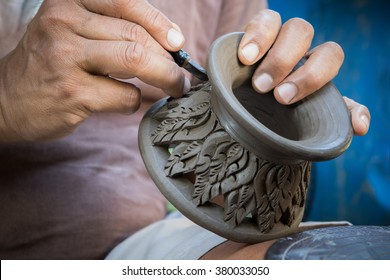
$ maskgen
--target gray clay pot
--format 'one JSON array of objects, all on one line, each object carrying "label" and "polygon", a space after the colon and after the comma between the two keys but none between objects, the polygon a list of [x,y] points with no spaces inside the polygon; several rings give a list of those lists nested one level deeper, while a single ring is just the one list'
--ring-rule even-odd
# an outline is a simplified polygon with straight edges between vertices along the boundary
[{"label": "gray clay pot", "polygon": [[140,125],[139,138],[140,150],[149,173],[161,191],[176,208],[196,223],[230,240],[252,243],[281,237],[294,232],[302,220],[310,174],[311,161],[319,161],[332,159],[344,152],[350,144],[353,135],[348,111],[342,97],[333,84],[329,83],[313,94],[296,104],[289,106],[280,105],[274,98],[273,94],[260,94],[255,92],[251,85],[251,78],[256,66],[244,66],[237,59],[237,48],[243,33],[230,33],[216,40],[210,49],[207,69],[210,81],[195,87],[186,95],[179,99],[167,98],[159,101],[146,113]]}]

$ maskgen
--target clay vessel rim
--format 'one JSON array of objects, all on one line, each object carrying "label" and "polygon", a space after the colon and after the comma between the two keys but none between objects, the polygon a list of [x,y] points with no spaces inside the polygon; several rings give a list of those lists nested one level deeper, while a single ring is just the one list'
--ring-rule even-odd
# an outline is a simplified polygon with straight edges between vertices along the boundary
[{"label": "clay vessel rim", "polygon": [[[310,96],[301,101],[301,103],[308,103],[315,115],[327,118],[320,120],[324,122],[327,129],[326,133],[317,133],[310,138],[295,140],[284,137],[276,133],[264,125],[248,112],[244,106],[239,102],[233,92],[234,84],[236,80],[241,78],[235,75],[244,75],[248,76],[248,72],[253,73],[255,66],[249,67],[242,65],[237,58],[237,47],[243,34],[241,31],[224,35],[217,39],[212,45],[209,52],[207,68],[209,77],[213,90],[213,94],[211,97],[212,104],[224,128],[232,134],[232,137],[245,145],[245,139],[241,138],[243,128],[254,137],[248,141],[260,141],[267,145],[271,145],[282,153],[284,153],[301,160],[313,160],[317,161],[326,160],[336,157],[345,151],[349,146],[352,140],[353,133],[348,110],[341,95],[333,84],[329,83]],[[235,66],[238,70],[228,77],[224,77],[225,74],[226,64]],[[230,49],[231,56],[227,59],[226,55],[226,49]],[[223,53],[224,60],[221,64],[221,53]],[[248,149],[252,150],[256,147],[247,147]],[[334,103],[339,107],[335,110]],[[235,121],[237,125],[233,125]],[[238,131],[233,131],[238,128]]]}]

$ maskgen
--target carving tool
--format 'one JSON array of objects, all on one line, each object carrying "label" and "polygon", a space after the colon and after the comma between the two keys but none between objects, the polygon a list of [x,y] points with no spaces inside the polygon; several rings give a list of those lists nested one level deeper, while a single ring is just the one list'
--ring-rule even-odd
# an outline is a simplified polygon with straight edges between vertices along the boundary
[{"label": "carving tool", "polygon": [[195,61],[191,59],[190,55],[183,50],[180,50],[176,52],[170,52],[176,63],[181,67],[185,69],[193,75],[199,79],[203,81],[208,81],[208,78],[206,70],[196,62]]}]

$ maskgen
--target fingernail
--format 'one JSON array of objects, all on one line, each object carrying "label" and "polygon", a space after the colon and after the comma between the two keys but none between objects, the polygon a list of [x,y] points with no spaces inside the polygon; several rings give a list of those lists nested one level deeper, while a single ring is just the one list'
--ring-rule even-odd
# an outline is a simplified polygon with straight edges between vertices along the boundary
[{"label": "fingernail", "polygon": [[289,104],[292,100],[297,94],[298,93],[298,89],[294,83],[288,82],[277,87],[277,91],[280,97],[284,102],[285,104]]},{"label": "fingernail", "polygon": [[257,90],[264,93],[270,91],[272,87],[273,83],[273,79],[272,78],[269,74],[265,73],[264,73],[259,76],[255,78],[254,82],[254,86],[255,86]]},{"label": "fingernail", "polygon": [[182,34],[178,31],[172,28],[168,31],[167,36],[167,40],[170,46],[174,48],[178,48],[181,47],[184,41],[184,38]]},{"label": "fingernail", "polygon": [[367,116],[365,115],[361,115],[360,118],[361,122],[362,121],[368,130],[369,127],[369,120]]},{"label": "fingernail", "polygon": [[183,89],[183,94],[185,94],[189,92],[191,88],[191,84],[190,80],[186,77],[185,78]]},{"label": "fingernail", "polygon": [[259,49],[256,43],[250,43],[244,47],[241,51],[242,54],[248,62],[254,62],[257,57],[258,57],[259,53]]}]

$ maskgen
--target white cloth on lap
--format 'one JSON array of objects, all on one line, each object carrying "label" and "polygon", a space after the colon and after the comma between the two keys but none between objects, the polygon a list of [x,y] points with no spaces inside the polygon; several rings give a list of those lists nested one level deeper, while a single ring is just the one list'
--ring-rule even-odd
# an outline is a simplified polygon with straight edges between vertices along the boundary
[{"label": "white cloth on lap", "polygon": [[198,259],[210,250],[227,240],[197,225],[182,215],[177,215],[177,217],[169,217],[163,220],[157,222],[139,231],[122,242],[118,245],[107,255],[106,259],[111,260],[165,260],[173,260],[178,259],[183,260]]}]

